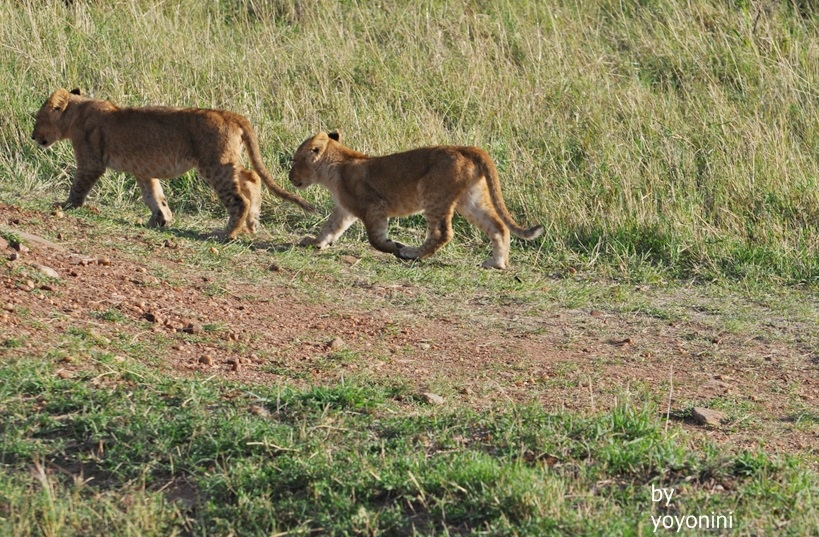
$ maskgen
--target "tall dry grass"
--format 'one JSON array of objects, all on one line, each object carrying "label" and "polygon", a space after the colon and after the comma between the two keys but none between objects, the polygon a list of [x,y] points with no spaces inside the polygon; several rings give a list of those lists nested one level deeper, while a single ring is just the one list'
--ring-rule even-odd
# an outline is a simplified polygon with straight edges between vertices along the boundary
[{"label": "tall dry grass", "polygon": [[[350,146],[374,155],[426,144],[467,144],[485,147],[499,163],[509,204],[520,220],[548,225],[538,261],[546,266],[568,263],[609,274],[644,277],[759,278],[814,283],[819,275],[817,232],[819,197],[817,193],[817,17],[794,2],[661,1],[518,1],[453,3],[440,0],[314,3],[298,1],[172,1],[41,3],[4,0],[0,5],[0,81],[2,105],[0,174],[5,198],[53,192],[58,199],[70,181],[71,150],[66,145],[47,155],[30,144],[31,114],[54,87],[77,85],[93,95],[127,105],[160,104],[229,108],[249,116],[257,127],[267,159],[284,183],[286,158],[302,139],[320,129],[339,128]],[[172,186],[172,202],[187,208],[219,207],[202,183],[189,175]],[[96,195],[112,203],[136,203],[131,180],[110,176],[101,182]],[[307,194],[323,204],[330,204],[325,192]],[[467,226],[458,226],[459,233],[479,236]]]}]

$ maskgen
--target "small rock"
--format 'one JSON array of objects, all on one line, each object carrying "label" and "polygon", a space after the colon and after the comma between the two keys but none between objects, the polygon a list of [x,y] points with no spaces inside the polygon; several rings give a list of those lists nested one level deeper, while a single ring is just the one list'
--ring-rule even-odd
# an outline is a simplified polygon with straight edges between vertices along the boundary
[{"label": "small rock", "polygon": [[98,265],[106,266],[110,266],[112,264],[111,263],[110,259],[106,258],[102,258],[98,260],[97,261]]},{"label": "small rock", "polygon": [[40,288],[42,290],[51,292],[55,292],[56,290],[56,288],[54,286],[46,284],[47,285],[41,285]]},{"label": "small rock", "polygon": [[201,325],[197,323],[189,323],[181,330],[185,333],[192,334],[197,334],[201,333],[203,329]]},{"label": "small rock", "polygon": [[199,363],[203,364],[204,365],[211,366],[213,362],[212,357],[208,355],[203,356],[199,358]]},{"label": "small rock", "polygon": [[74,362],[74,358],[71,356],[63,356],[60,361],[64,363],[70,363]]},{"label": "small rock", "polygon": [[0,250],[4,250],[8,248],[9,246],[9,244],[7,240],[2,237],[0,237]]},{"label": "small rock", "polygon": [[143,318],[149,322],[154,323],[158,323],[160,318],[153,313],[149,312],[145,312],[142,316]]},{"label": "small rock", "polygon": [[21,254],[25,254],[30,252],[30,249],[25,245],[21,243],[17,242],[13,243],[11,246]]},{"label": "small rock", "polygon": [[349,255],[343,255],[339,257],[339,259],[346,264],[352,266],[356,264],[360,261],[359,259],[353,256]]},{"label": "small rock", "polygon": [[236,372],[240,371],[241,367],[241,363],[239,359],[231,359],[227,362],[231,365],[230,369],[231,371]]},{"label": "small rock", "polygon": [[60,275],[57,271],[50,267],[40,264],[35,263],[31,265],[45,275],[52,278],[56,279],[60,279]]},{"label": "small rock", "polygon": [[126,361],[126,358],[120,355],[115,355],[113,358],[113,360],[119,363],[122,363]]},{"label": "small rock", "polygon": [[211,247],[207,250],[212,254],[217,255],[219,254],[219,250],[218,249],[214,247]]},{"label": "small rock", "polygon": [[58,377],[64,380],[69,379],[73,377],[73,374],[69,371],[61,369],[56,373]]},{"label": "small rock", "polygon": [[250,405],[249,410],[252,414],[263,417],[270,417],[270,411],[261,405]]},{"label": "small rock", "polygon": [[428,392],[422,392],[420,395],[423,400],[428,404],[435,405],[444,405],[446,401],[443,397],[434,393]]},{"label": "small rock", "polygon": [[19,259],[20,258],[20,254],[18,252],[14,251],[12,251],[7,257],[8,260],[11,261],[15,261]]},{"label": "small rock", "polygon": [[430,350],[431,349],[431,345],[429,343],[425,342],[422,342],[418,344],[418,348],[424,351]]},{"label": "small rock", "polygon": [[56,209],[51,212],[52,213],[50,214],[56,218],[60,219],[64,217],[64,215],[63,211],[59,209]]},{"label": "small rock", "polygon": [[14,312],[16,310],[15,309],[14,305],[10,303],[7,303],[3,305],[3,310],[10,312]]},{"label": "small rock", "polygon": [[169,240],[165,240],[163,244],[164,247],[166,248],[173,249],[177,249],[178,247],[179,246],[175,243]]},{"label": "small rock", "polygon": [[69,260],[72,264],[76,265],[87,266],[94,259],[83,256],[77,255],[71,255]]},{"label": "small rock", "polygon": [[278,264],[274,263],[272,263],[268,268],[269,271],[274,272],[280,272],[282,269]]},{"label": "small rock", "polygon": [[603,312],[599,310],[592,310],[590,313],[590,315],[594,317],[598,317],[603,315]]},{"label": "small rock", "polygon": [[719,411],[709,409],[701,407],[694,407],[692,411],[692,417],[699,423],[704,425],[717,426],[721,425],[726,418],[725,414]]},{"label": "small rock", "polygon": [[342,348],[345,346],[345,342],[339,337],[335,337],[329,344],[329,348],[333,350],[337,350]]}]

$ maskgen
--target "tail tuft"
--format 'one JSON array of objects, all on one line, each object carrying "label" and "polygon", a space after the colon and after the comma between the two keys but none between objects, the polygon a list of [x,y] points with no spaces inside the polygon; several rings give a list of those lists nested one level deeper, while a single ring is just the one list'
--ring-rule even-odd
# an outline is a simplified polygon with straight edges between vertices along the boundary
[{"label": "tail tuft", "polygon": [[517,236],[523,239],[527,240],[531,240],[536,238],[540,236],[544,231],[544,227],[541,225],[537,225],[530,228],[522,230],[521,234]]},{"label": "tail tuft", "polygon": [[297,196],[295,203],[305,212],[310,214],[318,212],[317,208],[313,205],[298,197]]}]

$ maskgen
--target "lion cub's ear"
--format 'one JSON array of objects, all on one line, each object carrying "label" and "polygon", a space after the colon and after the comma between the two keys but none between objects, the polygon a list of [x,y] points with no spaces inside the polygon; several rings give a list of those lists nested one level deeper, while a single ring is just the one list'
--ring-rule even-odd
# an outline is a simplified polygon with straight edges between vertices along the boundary
[{"label": "lion cub's ear", "polygon": [[69,99],[69,93],[64,89],[60,88],[53,93],[49,98],[46,104],[51,109],[56,112],[63,112],[67,108]]},{"label": "lion cub's ear", "polygon": [[340,141],[340,134],[338,130],[334,130],[329,133],[328,132],[328,137],[336,141]]},{"label": "lion cub's ear", "polygon": [[70,93],[76,95],[81,95],[81,91],[78,87],[71,90]]}]

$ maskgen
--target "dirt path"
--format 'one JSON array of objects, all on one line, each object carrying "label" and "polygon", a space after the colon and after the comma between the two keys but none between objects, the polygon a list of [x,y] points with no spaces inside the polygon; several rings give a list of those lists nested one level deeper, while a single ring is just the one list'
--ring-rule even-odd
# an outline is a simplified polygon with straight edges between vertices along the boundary
[{"label": "dirt path", "polygon": [[[26,234],[22,253],[0,239],[0,342],[16,342],[0,347],[0,355],[47,356],[56,362],[57,375],[72,375],[91,366],[94,357],[106,352],[121,360],[147,360],[159,375],[211,375],[237,382],[306,385],[353,377],[405,385],[409,394],[432,390],[452,402],[483,408],[508,400],[544,404],[547,408],[591,411],[609,407],[631,394],[654,401],[664,411],[672,386],[671,413],[691,431],[727,445],[815,455],[819,453],[819,359],[813,352],[817,329],[775,318],[752,332],[715,330],[707,311],[695,312],[685,321],[673,322],[645,314],[565,309],[535,311],[485,305],[479,297],[467,298],[458,312],[425,314],[390,306],[395,297],[424,291],[409,285],[339,287],[327,303],[309,300],[290,282],[301,275],[274,269],[265,283],[227,280],[197,266],[183,246],[134,236],[100,238],[92,224],[71,215],[51,215],[0,205],[0,232]],[[722,427],[706,428],[695,424],[686,411],[693,405],[722,408],[730,420]],[[122,249],[119,241],[151,241],[150,258],[140,258]],[[686,291],[648,291],[657,300],[686,301]],[[248,262],[270,265],[269,257],[254,252]],[[59,279],[46,277],[44,266],[57,272]],[[170,276],[158,279],[157,267]],[[373,308],[361,308],[360,303],[378,304]]]}]

